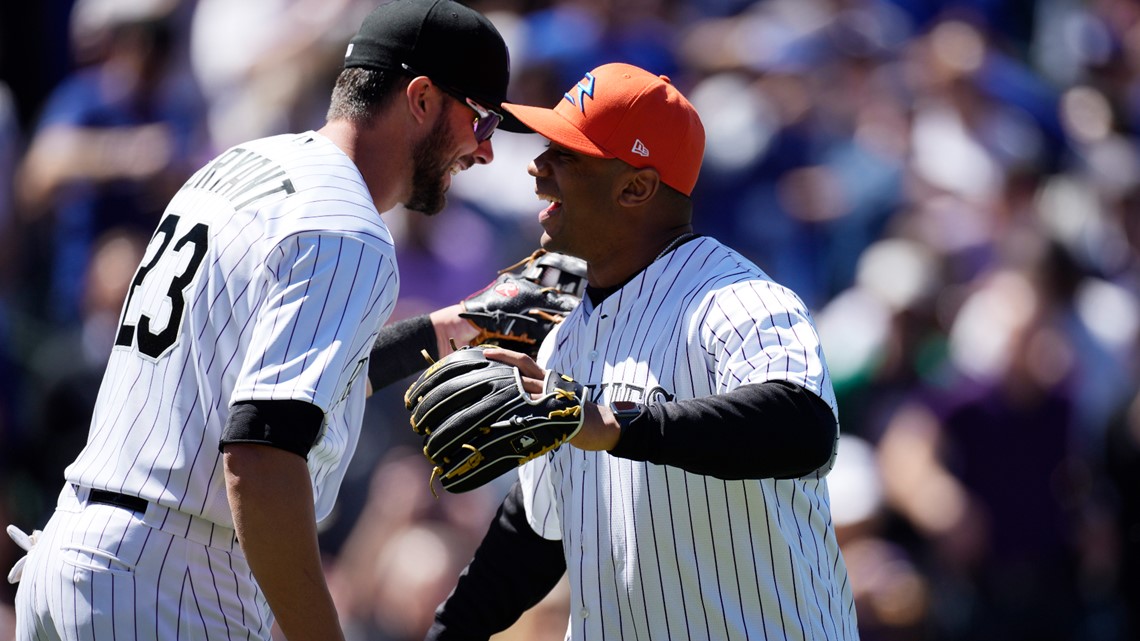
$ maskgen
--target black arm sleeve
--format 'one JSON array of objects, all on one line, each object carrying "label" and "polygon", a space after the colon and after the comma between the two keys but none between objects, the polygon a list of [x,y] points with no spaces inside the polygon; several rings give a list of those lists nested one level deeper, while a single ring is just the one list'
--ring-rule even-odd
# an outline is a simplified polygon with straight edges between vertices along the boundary
[{"label": "black arm sleeve", "polygon": [[527,610],[543,599],[554,588],[565,572],[566,566],[561,541],[543,539],[533,531],[526,518],[520,485],[516,482],[505,498],[472,560],[460,575],[457,585],[448,597],[436,610],[434,623],[425,637],[426,641],[485,641],[492,635],[508,628]]},{"label": "black arm sleeve", "polygon": [[439,356],[436,335],[429,316],[425,314],[409,318],[386,326],[381,329],[370,353],[368,372],[369,380],[374,390],[382,388],[426,368],[428,364],[420,351],[426,349],[432,358],[438,360]]},{"label": "black arm sleeve", "polygon": [[219,450],[223,450],[225,445],[233,443],[254,443],[272,446],[297,454],[307,459],[307,454],[315,442],[323,425],[324,413],[320,408],[308,402],[291,400],[238,402],[231,407],[229,416],[219,442]]},{"label": "black arm sleeve", "polygon": [[610,451],[613,456],[677,467],[690,472],[724,479],[795,478],[811,473],[828,462],[838,441],[838,427],[832,411],[819,396],[797,385],[784,381],[770,381],[742,386],[729,393],[696,399],[648,405],[623,430],[617,446]]}]

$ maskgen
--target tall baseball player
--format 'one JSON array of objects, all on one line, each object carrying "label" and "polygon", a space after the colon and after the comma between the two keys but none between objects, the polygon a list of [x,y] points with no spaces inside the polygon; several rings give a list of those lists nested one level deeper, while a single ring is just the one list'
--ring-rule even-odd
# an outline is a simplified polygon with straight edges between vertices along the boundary
[{"label": "tall baseball player", "polygon": [[667,79],[626,64],[606,64],[588,73],[553,109],[503,105],[551,144],[529,167],[539,198],[551,204],[539,214],[544,248],[586,259],[589,285],[581,304],[545,339],[536,362],[514,351],[487,351],[487,356],[519,367],[528,393],[539,394],[547,369],[569,376],[589,389],[580,430],[569,444],[527,463],[453,592],[439,608],[428,640],[483,639],[507,627],[568,572],[572,596],[568,640],[755,639],[846,640],[859,638],[852,594],[831,521],[826,476],[833,464],[838,436],[835,400],[817,333],[802,300],[740,255],[714,239],[692,233],[690,198],[702,161],[704,130],[696,111]]},{"label": "tall baseball player", "polygon": [[323,129],[252,141],[224,152],[190,178],[167,207],[130,287],[85,448],[68,468],[56,511],[40,535],[13,534],[30,551],[9,577],[21,581],[17,595],[18,639],[268,639],[275,619],[289,640],[343,638],[318,556],[316,523],[329,515],[361,428],[370,350],[397,297],[399,283],[392,239],[379,213],[400,204],[431,215],[441,210],[453,173],[494,158],[489,137],[502,118],[494,111],[505,96],[509,74],[506,45],[487,18],[451,0],[397,0],[371,12],[350,44]]}]

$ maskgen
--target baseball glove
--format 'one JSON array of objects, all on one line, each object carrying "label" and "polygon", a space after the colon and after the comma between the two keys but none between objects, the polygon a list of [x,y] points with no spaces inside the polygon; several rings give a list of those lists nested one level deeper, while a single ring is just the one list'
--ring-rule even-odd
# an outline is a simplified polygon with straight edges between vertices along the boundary
[{"label": "baseball glove", "polygon": [[557,447],[577,434],[582,424],[583,386],[563,375],[547,371],[543,392],[537,400],[524,390],[520,372],[516,367],[485,358],[483,347],[464,347],[429,366],[405,393],[405,405],[412,414],[410,421],[414,431],[424,435],[424,453],[434,467],[429,484],[435,494],[434,481],[439,476],[443,489],[453,493],[467,492],[487,483],[516,467]]},{"label": "baseball glove", "polygon": [[498,277],[485,288],[461,301],[464,311],[459,314],[479,330],[478,334],[468,345],[491,344],[535,357],[542,339],[579,304],[586,282],[586,263],[578,258],[539,249],[530,256],[515,264],[500,271]]}]

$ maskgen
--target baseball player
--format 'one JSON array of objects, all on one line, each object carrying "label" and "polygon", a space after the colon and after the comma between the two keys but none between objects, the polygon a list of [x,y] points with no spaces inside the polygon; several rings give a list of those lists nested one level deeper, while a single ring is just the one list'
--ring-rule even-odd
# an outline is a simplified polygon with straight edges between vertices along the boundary
[{"label": "baseball player", "polygon": [[587,73],[553,109],[503,105],[521,121],[551,141],[529,167],[539,198],[550,203],[539,215],[543,247],[587,260],[588,287],[581,303],[543,342],[536,362],[517,352],[488,350],[486,355],[519,367],[528,393],[539,393],[547,369],[566,375],[589,390],[580,430],[569,444],[524,465],[480,546],[449,598],[439,607],[428,640],[483,639],[506,628],[568,573],[572,599],[567,639],[735,639],[846,640],[859,638],[852,594],[831,521],[826,475],[834,463],[838,433],[835,399],[817,334],[803,301],[745,258],[716,240],[692,233],[690,196],[699,174],[705,134],[697,112],[666,78],[626,64],[606,64]]},{"label": "baseball player", "polygon": [[329,515],[360,431],[370,350],[397,299],[399,281],[392,238],[379,213],[400,204],[430,215],[442,210],[452,174],[494,158],[490,140],[508,84],[508,55],[503,39],[485,17],[451,0],[398,0],[373,10],[349,44],[343,70],[333,91],[328,122],[321,130],[259,139],[227,150],[191,177],[168,205],[129,289],[85,448],[68,468],[55,513],[41,533],[14,536],[29,552],[9,578],[21,581],[16,598],[18,639],[268,639],[275,620],[289,640],[343,638],[318,556],[316,523]]}]

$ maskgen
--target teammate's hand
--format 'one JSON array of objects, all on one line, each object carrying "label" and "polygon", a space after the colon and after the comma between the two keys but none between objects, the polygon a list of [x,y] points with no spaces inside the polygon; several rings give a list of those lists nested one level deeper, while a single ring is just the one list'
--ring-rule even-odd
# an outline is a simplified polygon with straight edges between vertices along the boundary
[{"label": "teammate's hand", "polygon": [[516,351],[500,348],[486,348],[484,353],[488,360],[493,360],[513,366],[519,370],[522,376],[524,390],[536,397],[544,391],[544,384],[546,373],[529,355]]},{"label": "teammate's hand", "polygon": [[[584,422],[577,435],[568,441],[570,445],[588,451],[609,450],[616,446],[621,434],[620,425],[608,408],[586,401],[583,405]],[[513,351],[497,348],[487,348],[484,353],[489,360],[496,360],[516,367],[522,375],[524,389],[534,397],[540,395],[543,389],[546,372],[528,355]]]},{"label": "teammate's hand", "polygon": [[461,301],[460,317],[470,325],[469,346],[493,345],[535,356],[544,339],[579,303],[587,282],[585,262],[578,258],[539,249],[525,259],[500,271],[498,277],[484,288]]}]

